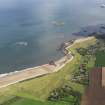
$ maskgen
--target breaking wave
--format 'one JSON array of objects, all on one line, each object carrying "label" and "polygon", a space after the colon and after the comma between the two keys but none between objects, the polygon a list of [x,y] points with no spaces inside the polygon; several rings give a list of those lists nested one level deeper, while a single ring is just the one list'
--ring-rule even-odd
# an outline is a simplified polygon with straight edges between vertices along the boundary
[{"label": "breaking wave", "polygon": [[28,42],[20,41],[22,42],[16,42],[15,45],[22,46],[28,46]]}]

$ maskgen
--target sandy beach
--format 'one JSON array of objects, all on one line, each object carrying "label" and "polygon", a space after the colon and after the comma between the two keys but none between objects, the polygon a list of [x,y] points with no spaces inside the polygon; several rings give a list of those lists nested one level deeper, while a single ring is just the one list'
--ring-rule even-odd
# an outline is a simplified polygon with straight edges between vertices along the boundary
[{"label": "sandy beach", "polygon": [[[7,74],[1,74],[0,77],[0,88],[1,88],[17,83],[21,81],[37,77],[45,75],[56,72],[60,70],[62,68],[68,63],[74,59],[72,58],[76,57],[72,55],[70,51],[69,53],[69,57],[70,57],[67,61],[67,56],[62,57],[62,58],[57,61],[55,61],[56,66],[52,65],[46,64],[39,66],[31,68],[29,68],[19,71],[12,72]],[[68,46],[66,49],[67,50],[72,46],[75,44],[88,40],[92,39],[94,37],[86,37],[88,38],[83,38],[75,40],[73,44]]]}]

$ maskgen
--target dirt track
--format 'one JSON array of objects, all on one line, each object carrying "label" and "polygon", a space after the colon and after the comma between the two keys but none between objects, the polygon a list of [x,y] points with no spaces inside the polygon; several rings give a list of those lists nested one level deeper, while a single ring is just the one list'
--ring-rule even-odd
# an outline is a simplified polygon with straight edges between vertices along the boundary
[{"label": "dirt track", "polygon": [[[101,69],[96,69],[92,71],[90,77],[89,76],[90,82],[89,87],[87,88],[85,93],[83,97],[82,96],[82,101],[81,105],[105,105],[105,88],[103,87],[102,86],[102,69],[100,68]],[[103,78],[104,80],[105,78],[105,77]]]}]

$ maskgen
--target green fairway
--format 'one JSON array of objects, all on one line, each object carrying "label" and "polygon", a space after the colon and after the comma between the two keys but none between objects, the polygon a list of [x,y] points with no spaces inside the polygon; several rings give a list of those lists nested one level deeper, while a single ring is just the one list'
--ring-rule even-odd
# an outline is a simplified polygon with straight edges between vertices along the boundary
[{"label": "green fairway", "polygon": [[[17,97],[22,97],[21,99],[17,100],[17,101],[10,104],[5,104],[7,105],[67,105],[66,102],[58,102],[54,103],[46,102],[46,98],[47,99],[49,95],[52,90],[61,86],[64,84],[68,84],[70,86],[76,91],[80,92],[81,94],[83,93],[85,88],[84,87],[83,85],[76,83],[70,82],[71,73],[76,70],[79,66],[81,59],[82,59],[80,55],[76,52],[76,48],[83,47],[87,47],[93,44],[95,44],[96,40],[94,37],[93,39],[85,41],[85,43],[83,42],[81,42],[72,46],[69,50],[75,55],[73,60],[64,67],[59,71],[55,73],[51,74],[41,77],[37,78],[22,82],[9,86],[0,90],[0,103],[5,103],[6,101],[10,100],[14,97],[19,96]],[[93,67],[94,63],[93,62],[94,58],[93,60],[92,58],[91,65],[87,65],[89,66],[89,68]],[[40,101],[35,101],[38,100]],[[71,105],[73,104],[68,104]]]},{"label": "green fairway", "polygon": [[96,62],[95,63],[97,67],[105,67],[105,52],[97,52],[96,57]]}]

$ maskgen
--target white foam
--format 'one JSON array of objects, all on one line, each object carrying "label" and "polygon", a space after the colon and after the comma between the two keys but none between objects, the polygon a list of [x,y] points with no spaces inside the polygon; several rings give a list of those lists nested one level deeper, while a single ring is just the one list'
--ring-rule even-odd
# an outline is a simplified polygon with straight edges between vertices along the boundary
[{"label": "white foam", "polygon": [[28,44],[28,42],[22,41],[24,42],[20,41],[22,42],[17,42],[14,44],[22,46],[27,46]]},{"label": "white foam", "polygon": [[3,77],[8,75],[8,73],[4,73],[6,74],[0,74],[0,77]]},{"label": "white foam", "polygon": [[103,4],[99,7],[104,8],[105,8],[105,4]]}]

